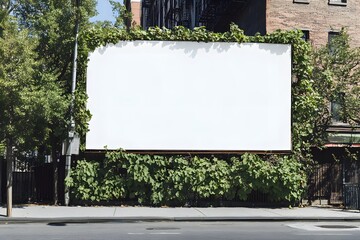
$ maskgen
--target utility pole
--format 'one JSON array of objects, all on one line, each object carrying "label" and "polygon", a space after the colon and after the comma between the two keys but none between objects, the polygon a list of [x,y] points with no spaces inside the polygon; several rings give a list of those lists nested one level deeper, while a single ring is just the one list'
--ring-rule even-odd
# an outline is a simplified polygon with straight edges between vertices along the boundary
[{"label": "utility pole", "polygon": [[[72,95],[70,109],[70,127],[66,144],[66,148],[65,155],[66,153],[65,172],[65,178],[70,177],[71,171],[71,156],[76,152],[75,148],[79,148],[75,145],[78,144],[78,139],[77,135],[75,131],[75,122],[73,114],[74,109],[75,95],[76,84],[77,70],[77,61],[78,45],[79,23],[79,12],[80,0],[76,0],[75,34],[74,55],[73,59],[72,82],[71,93]],[[68,206],[70,201],[70,191],[69,187],[65,185],[65,205]]]}]

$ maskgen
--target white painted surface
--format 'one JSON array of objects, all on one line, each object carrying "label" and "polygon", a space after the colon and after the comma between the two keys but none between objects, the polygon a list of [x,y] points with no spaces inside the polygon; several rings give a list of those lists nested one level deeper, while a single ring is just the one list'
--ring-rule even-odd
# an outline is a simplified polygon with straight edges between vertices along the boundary
[{"label": "white painted surface", "polygon": [[[353,231],[360,231],[360,228],[358,223],[346,222],[334,222],[320,222],[312,223],[314,222],[310,223],[297,223],[287,224],[288,227],[309,231],[332,232]],[[335,228],[331,228],[330,226],[336,226]],[[332,233],[328,235],[336,235]],[[322,226],[329,226],[327,227],[320,227]],[[341,226],[345,226],[343,228],[339,227]],[[351,227],[352,228],[347,228],[347,227]]]},{"label": "white painted surface", "polygon": [[86,143],[87,149],[103,149],[105,145],[110,149],[147,150],[242,151],[287,151],[291,149],[291,45],[180,42],[136,41],[134,42],[125,42],[96,49],[90,56],[87,77],[88,106],[93,116],[90,122],[90,131],[87,135]]}]

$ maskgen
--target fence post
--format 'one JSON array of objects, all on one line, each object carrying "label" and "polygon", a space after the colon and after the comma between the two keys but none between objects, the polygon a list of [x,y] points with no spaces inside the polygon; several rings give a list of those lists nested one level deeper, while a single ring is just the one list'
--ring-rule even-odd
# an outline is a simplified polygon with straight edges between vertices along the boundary
[{"label": "fence post", "polygon": [[360,182],[358,185],[358,210],[360,210]]}]

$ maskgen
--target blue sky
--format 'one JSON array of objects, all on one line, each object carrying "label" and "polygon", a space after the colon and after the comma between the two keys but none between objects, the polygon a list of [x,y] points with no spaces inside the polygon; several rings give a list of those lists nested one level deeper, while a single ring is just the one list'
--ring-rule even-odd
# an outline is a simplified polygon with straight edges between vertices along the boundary
[{"label": "blue sky", "polygon": [[[108,0],[97,0],[97,7],[98,15],[90,20],[95,21],[102,21],[107,20],[114,21],[114,18],[112,13],[112,9],[110,4]],[[122,0],[121,0],[117,0],[115,1],[122,2]]]}]

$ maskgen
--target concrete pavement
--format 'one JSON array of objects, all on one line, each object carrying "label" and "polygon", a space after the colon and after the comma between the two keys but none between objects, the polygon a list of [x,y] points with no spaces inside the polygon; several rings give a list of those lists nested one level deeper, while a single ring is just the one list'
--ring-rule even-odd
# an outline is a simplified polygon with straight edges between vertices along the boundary
[{"label": "concrete pavement", "polygon": [[145,207],[122,207],[118,206],[110,207],[77,207],[26,205],[13,207],[13,217],[9,218],[5,217],[6,211],[6,207],[0,207],[0,222],[40,222],[63,221],[88,222],[123,221],[294,221],[320,221],[324,220],[329,221],[360,221],[360,211],[356,210],[346,210],[334,208],[316,207],[294,208],[249,208],[244,207],[226,208],[159,208]]}]

